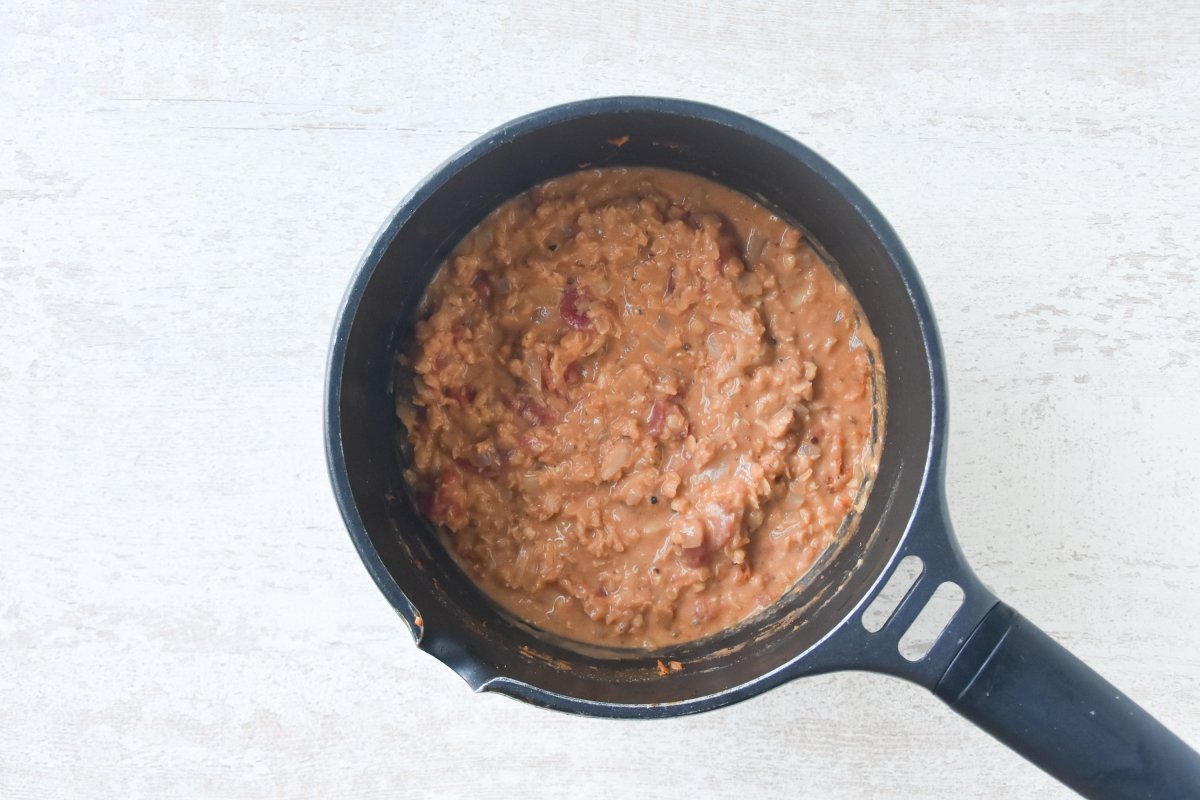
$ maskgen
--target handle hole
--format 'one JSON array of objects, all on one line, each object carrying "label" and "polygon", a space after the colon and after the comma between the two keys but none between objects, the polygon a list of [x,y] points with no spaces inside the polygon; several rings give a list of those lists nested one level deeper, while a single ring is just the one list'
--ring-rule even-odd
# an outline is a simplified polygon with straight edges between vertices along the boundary
[{"label": "handle hole", "polygon": [[909,661],[918,661],[924,658],[943,633],[963,603],[964,595],[963,589],[957,584],[948,581],[940,584],[934,592],[899,642],[898,647],[900,654]]},{"label": "handle hole", "polygon": [[881,591],[863,613],[861,620],[863,626],[869,633],[876,633],[885,626],[903,599],[911,589],[922,572],[924,566],[922,560],[914,555],[908,555],[902,559]]}]

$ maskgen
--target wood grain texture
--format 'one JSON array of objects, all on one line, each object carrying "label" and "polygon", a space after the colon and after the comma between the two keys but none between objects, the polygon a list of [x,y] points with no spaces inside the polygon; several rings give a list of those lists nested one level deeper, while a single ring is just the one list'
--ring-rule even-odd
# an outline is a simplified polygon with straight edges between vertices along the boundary
[{"label": "wood grain texture", "polygon": [[1195,4],[1109,3],[794,6],[783,2],[396,4],[268,0],[18,3],[0,9],[0,415],[0,797],[679,797],[966,798],[1067,796],[1059,786],[917,689],[882,677],[847,674],[807,679],[723,712],[650,724],[575,719],[469,691],[447,668],[416,650],[356,559],[327,488],[321,441],[322,376],[329,328],[351,269],[385,215],[412,184],[477,134],[513,116],[560,101],[618,93],[681,95],[745,111],[801,139],[838,164],[890,217],[923,273],[945,339],[953,408],[948,490],[963,547],[986,583],[1193,743],[1200,746],[1200,552],[1193,507],[1200,490],[1200,104],[1200,15]]}]

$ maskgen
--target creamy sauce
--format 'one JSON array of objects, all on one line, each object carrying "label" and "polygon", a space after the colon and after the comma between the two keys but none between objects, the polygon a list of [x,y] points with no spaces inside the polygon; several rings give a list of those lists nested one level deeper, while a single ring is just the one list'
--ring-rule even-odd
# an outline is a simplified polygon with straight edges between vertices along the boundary
[{"label": "creamy sauce", "polygon": [[400,358],[414,385],[396,404],[412,450],[406,476],[460,564],[498,604],[538,627],[578,640],[626,647],[657,647],[699,638],[735,624],[779,599],[835,540],[848,512],[862,497],[876,468],[883,416],[874,388],[882,379],[878,345],[855,299],[798,230],[739,193],[689,174],[642,168],[585,171],[546,183],[500,207],[459,245],[430,286],[412,348]]}]

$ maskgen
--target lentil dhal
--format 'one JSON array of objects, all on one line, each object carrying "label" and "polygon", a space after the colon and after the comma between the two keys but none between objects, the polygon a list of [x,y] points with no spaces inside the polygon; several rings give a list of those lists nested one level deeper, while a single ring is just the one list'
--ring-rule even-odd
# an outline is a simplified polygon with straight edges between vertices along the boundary
[{"label": "lentil dhal", "polygon": [[459,244],[429,287],[412,347],[399,357],[413,387],[396,398],[410,446],[406,476],[427,516],[440,526],[448,548],[484,591],[512,613],[543,629],[581,641],[638,648],[667,646],[714,633],[779,600],[833,541],[875,472],[884,415],[875,388],[881,379],[877,342],[854,297],[798,230],[741,194],[696,176],[653,168],[587,170],[542,184],[501,206]]}]

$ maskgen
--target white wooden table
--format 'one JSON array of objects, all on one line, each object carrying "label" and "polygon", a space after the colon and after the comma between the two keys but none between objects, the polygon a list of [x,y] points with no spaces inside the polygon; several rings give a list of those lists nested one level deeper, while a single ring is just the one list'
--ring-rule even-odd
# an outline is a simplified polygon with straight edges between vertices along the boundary
[{"label": "white wooden table", "polygon": [[722,712],[650,724],[577,719],[470,692],[447,668],[416,650],[355,556],[328,489],[321,442],[322,379],[329,328],[351,269],[382,219],[412,184],[477,134],[513,116],[567,99],[623,93],[678,95],[725,105],[782,128],[833,160],[877,202],[907,242],[938,312],[947,353],[953,410],[948,489],[963,548],[988,584],[1190,741],[1200,746],[1200,539],[1193,513],[1200,488],[1200,137],[1197,6],[1081,2],[1017,9],[981,2],[942,12],[872,7],[798,10],[786,2],[407,4],[383,11],[373,3],[264,0],[16,3],[0,9],[0,796],[5,797],[901,797],[968,798],[1065,796],[1065,790],[914,687],[881,677],[847,674],[808,679]]}]

